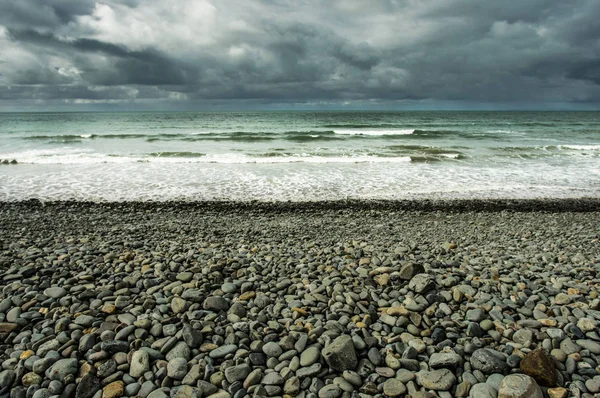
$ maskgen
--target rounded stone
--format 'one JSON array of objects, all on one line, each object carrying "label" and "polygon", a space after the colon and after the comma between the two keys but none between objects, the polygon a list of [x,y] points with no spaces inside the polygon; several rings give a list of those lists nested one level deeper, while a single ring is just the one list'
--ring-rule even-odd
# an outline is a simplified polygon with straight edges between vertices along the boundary
[{"label": "rounded stone", "polygon": [[386,396],[392,397],[396,397],[404,395],[407,391],[406,387],[400,380],[391,378],[385,381],[383,385],[383,391]]},{"label": "rounded stone", "polygon": [[275,342],[267,342],[262,348],[263,353],[270,357],[279,357],[282,353],[283,351],[279,344]]},{"label": "rounded stone", "polygon": [[544,398],[540,388],[532,377],[522,374],[512,374],[507,376],[502,380],[498,394],[498,398]]},{"label": "rounded stone", "polygon": [[174,358],[169,361],[167,365],[167,375],[173,379],[178,380],[182,380],[185,376],[187,372],[187,359],[179,357],[178,358]]}]

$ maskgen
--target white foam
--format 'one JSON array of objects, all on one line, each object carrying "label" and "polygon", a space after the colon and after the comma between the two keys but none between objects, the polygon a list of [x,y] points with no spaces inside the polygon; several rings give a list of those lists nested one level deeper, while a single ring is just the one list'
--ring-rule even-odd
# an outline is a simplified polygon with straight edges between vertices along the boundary
[{"label": "white foam", "polygon": [[61,150],[43,150],[29,151],[4,155],[0,155],[0,158],[13,158],[22,164],[60,164],[64,165],[83,164],[98,164],[107,163],[111,164],[144,163],[205,163],[228,164],[270,164],[293,163],[401,163],[410,162],[410,157],[406,156],[394,157],[381,157],[369,155],[334,156],[318,156],[306,154],[301,154],[290,156],[256,157],[238,153],[210,154],[192,157],[164,157],[136,155],[126,156],[112,156],[100,153],[76,153],[63,149]]},{"label": "white foam", "polygon": [[489,133],[504,134],[524,134],[521,132],[513,130],[496,129],[494,130],[486,130],[485,133]]},{"label": "white foam", "polygon": [[559,145],[558,147],[561,149],[579,150],[586,151],[600,151],[600,145]]},{"label": "white foam", "polygon": [[93,134],[80,134],[79,137],[84,138],[92,138],[93,136]]},{"label": "white foam", "polygon": [[442,153],[437,156],[448,158],[451,159],[458,159],[460,156],[460,154],[446,153]]},{"label": "white foam", "polygon": [[415,129],[403,129],[381,130],[377,130],[355,129],[338,129],[333,131],[335,134],[344,135],[364,135],[373,136],[396,135],[409,135],[414,133]]},{"label": "white foam", "polygon": [[594,197],[600,197],[600,186],[597,182],[600,176],[596,161],[587,156],[564,165],[562,161],[553,159],[536,163],[514,163],[509,167],[498,167],[494,164],[472,167],[465,163],[446,162],[444,168],[435,163],[422,163],[393,168],[384,163],[362,164],[281,164],[276,167],[266,164],[209,164],[188,163],[167,165],[158,163],[90,164],[73,167],[62,165],[27,165],[3,168],[0,173],[0,200],[20,200],[34,198],[45,200],[64,200],[68,199],[100,201],[141,200],[257,200],[278,201],[360,199],[465,198]]}]

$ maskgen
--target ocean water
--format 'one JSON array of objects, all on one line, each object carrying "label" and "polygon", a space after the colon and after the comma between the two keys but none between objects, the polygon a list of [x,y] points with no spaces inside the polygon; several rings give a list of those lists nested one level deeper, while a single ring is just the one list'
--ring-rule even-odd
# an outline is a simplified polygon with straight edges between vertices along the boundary
[{"label": "ocean water", "polygon": [[556,198],[600,197],[600,112],[226,112],[64,113],[0,113],[0,160],[16,160],[18,164],[0,164],[0,201],[25,199],[114,201],[131,200],[243,200],[298,201],[353,199]]}]

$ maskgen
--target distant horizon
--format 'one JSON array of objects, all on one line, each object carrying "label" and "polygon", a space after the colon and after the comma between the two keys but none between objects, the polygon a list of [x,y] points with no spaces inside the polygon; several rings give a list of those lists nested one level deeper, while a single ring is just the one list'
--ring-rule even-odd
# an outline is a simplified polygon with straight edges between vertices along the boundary
[{"label": "distant horizon", "polygon": [[0,114],[33,113],[240,113],[283,112],[312,112],[317,113],[321,112],[340,113],[369,113],[367,112],[378,113],[427,112],[524,112],[545,112],[549,113],[568,112],[578,112],[587,113],[600,112],[600,108],[594,109],[543,109],[545,108],[517,109],[449,109],[444,108],[436,109],[341,109],[337,108],[325,109],[256,109],[240,108],[238,109],[183,109],[179,110],[175,109],[130,109],[126,110],[92,109],[81,110],[75,109],[27,110],[0,110]]}]

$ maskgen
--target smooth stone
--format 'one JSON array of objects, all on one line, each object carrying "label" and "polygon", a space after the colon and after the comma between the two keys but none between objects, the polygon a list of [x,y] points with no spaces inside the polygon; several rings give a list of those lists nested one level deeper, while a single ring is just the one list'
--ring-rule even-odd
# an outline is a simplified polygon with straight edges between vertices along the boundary
[{"label": "smooth stone", "polygon": [[596,355],[600,355],[600,343],[590,340],[577,340],[576,343],[582,348],[587,350]]},{"label": "smooth stone", "polygon": [[51,287],[44,290],[43,294],[48,297],[55,299],[59,299],[67,295],[68,293],[64,288],[60,287]]},{"label": "smooth stone", "polygon": [[216,348],[209,353],[209,357],[214,359],[218,359],[226,357],[228,355],[236,352],[238,347],[234,344],[227,344]]},{"label": "smooth stone", "polygon": [[279,357],[282,353],[283,351],[281,347],[278,343],[274,342],[267,342],[262,348],[263,353],[270,357]]},{"label": "smooth stone", "polygon": [[462,362],[461,356],[453,352],[441,352],[439,353],[435,353],[431,354],[429,361],[429,366],[432,368],[456,367],[458,365]]},{"label": "smooth stone", "polygon": [[117,398],[123,396],[124,390],[124,383],[121,381],[115,381],[111,383],[110,383],[103,388],[102,391],[102,398]]},{"label": "smooth stone", "polygon": [[167,375],[171,378],[177,380],[182,380],[188,372],[187,365],[187,360],[181,357],[177,357],[168,361],[167,368]]},{"label": "smooth stone", "polygon": [[395,397],[401,396],[405,394],[407,390],[406,387],[400,380],[391,378],[385,381],[383,385],[383,392],[386,396]]},{"label": "smooth stone", "polygon": [[466,314],[466,318],[468,321],[475,322],[481,322],[485,317],[485,311],[479,308],[475,309],[467,310]]},{"label": "smooth stone", "polygon": [[184,358],[187,362],[190,358],[191,352],[189,347],[184,341],[180,341],[166,354],[165,359],[169,361],[175,358]]},{"label": "smooth stone", "polygon": [[407,369],[398,369],[396,373],[396,374],[395,378],[399,380],[405,384],[409,382],[410,381],[415,380],[416,376],[415,372],[411,371]]},{"label": "smooth stone", "polygon": [[497,390],[489,384],[485,383],[477,383],[471,387],[469,394],[469,398],[496,398],[498,394]]},{"label": "smooth stone", "polygon": [[416,373],[416,377],[418,384],[428,389],[439,391],[447,391],[453,386],[456,381],[455,375],[448,369],[441,369],[430,371],[422,370]]},{"label": "smooth stone", "polygon": [[148,398],[169,398],[169,394],[168,396],[162,389],[157,389],[148,394],[147,397]]},{"label": "smooth stone", "polygon": [[284,384],[284,379],[279,374],[275,372],[272,372],[267,374],[263,377],[262,382],[265,385],[280,385]]},{"label": "smooth stone", "polygon": [[523,344],[529,343],[531,342],[533,337],[533,333],[531,330],[527,329],[518,329],[513,335],[513,341],[519,344]]},{"label": "smooth stone", "polygon": [[241,381],[245,379],[249,375],[252,370],[249,364],[242,364],[241,365],[231,366],[225,369],[225,377],[229,383],[233,383],[236,381]]},{"label": "smooth stone", "polygon": [[149,354],[145,351],[139,350],[134,352],[131,358],[131,362],[130,366],[129,371],[130,376],[136,379],[140,377],[146,372],[150,370],[150,359]]},{"label": "smooth stone", "polygon": [[540,388],[537,384],[534,379],[529,376],[522,374],[512,374],[507,376],[502,380],[498,394],[498,398],[543,398],[543,394]]},{"label": "smooth stone", "polygon": [[485,383],[491,386],[497,391],[499,390],[499,387],[501,383],[505,376],[501,374],[491,374],[487,379]]},{"label": "smooth stone", "polygon": [[47,369],[45,373],[46,377],[52,380],[57,380],[62,382],[67,375],[75,374],[78,369],[78,364],[77,359],[70,358],[68,359],[61,359],[57,361],[51,366]]},{"label": "smooth stone", "polygon": [[321,363],[316,363],[308,367],[301,368],[296,371],[296,375],[301,378],[310,377],[314,376],[320,373],[322,369],[322,367]]},{"label": "smooth stone", "polygon": [[237,289],[237,287],[234,283],[226,282],[221,285],[221,290],[226,294],[234,293]]},{"label": "smooth stone", "polygon": [[220,390],[216,392],[207,396],[206,398],[231,398],[231,396],[227,391],[223,390]]},{"label": "smooth stone", "polygon": [[326,385],[321,388],[318,393],[318,397],[321,398],[335,398],[339,397],[342,393],[342,389],[338,386],[334,384],[329,384],[331,385]]},{"label": "smooth stone", "polygon": [[582,347],[578,344],[574,342],[569,338],[565,338],[567,339],[562,340],[560,344],[560,348],[567,356],[572,354],[581,351]]},{"label": "smooth stone", "polygon": [[303,351],[300,357],[300,366],[305,367],[309,366],[317,362],[321,356],[321,352],[318,346],[312,346],[307,348],[306,348],[304,352]]},{"label": "smooth stone", "polygon": [[297,395],[300,390],[300,380],[297,376],[293,376],[285,382],[283,389],[284,394],[290,395],[294,396]]},{"label": "smooth stone", "polygon": [[79,316],[75,318],[74,323],[85,327],[91,327],[95,319],[93,316],[87,315],[79,315]]},{"label": "smooth stone", "polygon": [[600,380],[599,380],[595,378],[594,379],[590,379],[586,380],[585,385],[589,392],[595,394],[599,392],[600,392]]},{"label": "smooth stone", "polygon": [[0,388],[6,388],[10,387],[13,383],[16,377],[15,371],[8,369],[1,372],[0,373]]},{"label": "smooth stone", "polygon": [[211,296],[206,298],[203,304],[203,308],[206,310],[219,311],[224,311],[229,309],[230,305],[227,299],[217,296]]}]

